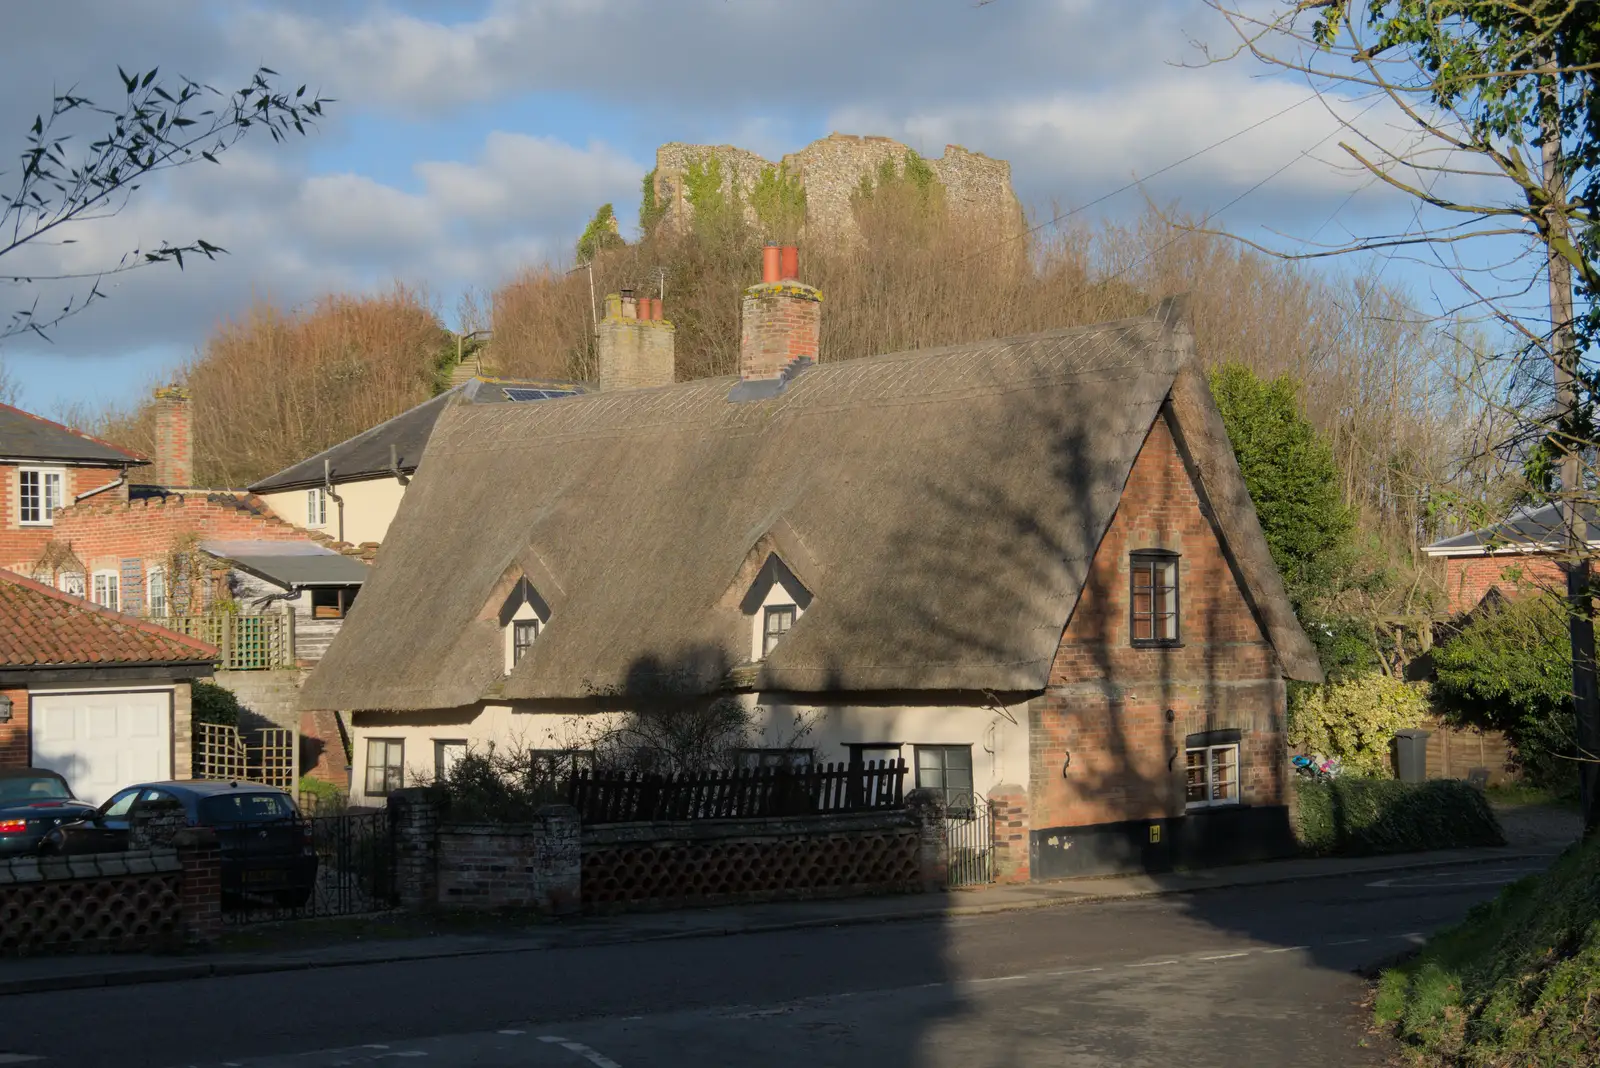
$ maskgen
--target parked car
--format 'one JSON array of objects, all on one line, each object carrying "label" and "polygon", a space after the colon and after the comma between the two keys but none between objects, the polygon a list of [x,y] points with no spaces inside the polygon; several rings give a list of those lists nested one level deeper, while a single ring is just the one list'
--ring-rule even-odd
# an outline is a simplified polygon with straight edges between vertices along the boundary
[{"label": "parked car", "polygon": [[94,806],[75,799],[65,778],[55,771],[32,767],[0,769],[0,859],[36,853],[44,837],[62,823],[75,821],[95,813]]},{"label": "parked car", "polygon": [[127,850],[133,820],[180,814],[184,824],[215,829],[221,852],[221,882],[224,901],[236,901],[246,897],[269,897],[281,905],[298,908],[311,898],[319,862],[313,846],[311,823],[302,817],[290,794],[279,788],[256,783],[194,780],[138,784],[119,791],[85,819],[56,827],[47,834],[40,850],[45,853],[67,855]]}]

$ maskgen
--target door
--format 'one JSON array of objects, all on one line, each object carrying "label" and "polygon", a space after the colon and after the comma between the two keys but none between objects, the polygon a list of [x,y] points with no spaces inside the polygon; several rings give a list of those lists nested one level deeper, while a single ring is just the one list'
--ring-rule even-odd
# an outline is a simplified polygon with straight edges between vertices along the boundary
[{"label": "door", "polygon": [[172,691],[115,692],[104,691],[63,694],[31,694],[32,765],[56,771],[65,777],[77,797],[94,805],[103,802],[120,788],[134,783],[165,780],[172,778]]}]

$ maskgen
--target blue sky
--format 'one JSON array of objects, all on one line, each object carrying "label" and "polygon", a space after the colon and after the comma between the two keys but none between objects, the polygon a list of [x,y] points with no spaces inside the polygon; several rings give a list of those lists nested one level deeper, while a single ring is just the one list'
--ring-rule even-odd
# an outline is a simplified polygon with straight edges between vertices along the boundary
[{"label": "blue sky", "polygon": [[[240,313],[259,295],[289,306],[328,291],[379,288],[395,279],[426,287],[448,320],[463,289],[489,290],[524,265],[565,257],[595,206],[613,200],[624,222],[636,218],[639,181],[664,141],[733,143],[775,158],[831,131],[894,136],[934,156],[949,142],[1009,160],[1023,205],[1039,219],[1165,166],[1309,95],[1306,85],[1268,78],[1244,62],[1193,70],[1191,38],[1223,40],[1228,32],[1199,0],[996,0],[815,0],[803,6],[777,0],[491,0],[469,3],[200,0],[57,0],[9,14],[0,73],[0,159],[12,159],[35,112],[68,83],[113,100],[116,66],[149,67],[232,85],[260,63],[338,99],[320,128],[302,143],[242,142],[219,168],[190,168],[141,192],[120,216],[85,226],[55,263],[78,266],[111,259],[135,244],[205,237],[231,250],[221,262],[121,277],[107,300],[59,328],[50,344],[19,337],[0,343],[0,358],[21,384],[24,405],[48,414],[66,403],[134,400],[144,386],[189,358],[217,322]],[[1146,194],[1197,211],[1219,208],[1286,163],[1293,165],[1230,209],[1224,221],[1247,233],[1308,233],[1333,216],[1331,231],[1395,222],[1402,205],[1331,167],[1333,119],[1311,104],[1149,183]],[[1139,214],[1144,200],[1130,191],[1096,209],[1115,218]],[[1396,281],[1422,277],[1401,263]]]}]

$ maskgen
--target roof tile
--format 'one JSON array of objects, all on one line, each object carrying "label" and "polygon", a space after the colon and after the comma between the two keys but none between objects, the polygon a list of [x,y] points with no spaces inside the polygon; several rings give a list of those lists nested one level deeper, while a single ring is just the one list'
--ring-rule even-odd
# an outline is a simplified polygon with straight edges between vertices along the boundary
[{"label": "roof tile", "polygon": [[0,668],[59,666],[82,664],[150,664],[213,660],[219,653],[214,646],[135,618],[118,613],[6,570],[0,570]]}]

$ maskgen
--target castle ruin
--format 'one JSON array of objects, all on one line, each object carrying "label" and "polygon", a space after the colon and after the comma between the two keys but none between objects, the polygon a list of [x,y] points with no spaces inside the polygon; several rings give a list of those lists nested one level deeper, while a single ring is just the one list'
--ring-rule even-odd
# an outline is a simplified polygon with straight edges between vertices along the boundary
[{"label": "castle ruin", "polygon": [[[685,179],[691,164],[715,158],[721,169],[724,189],[735,182],[750,222],[757,223],[748,195],[766,168],[777,167],[798,178],[805,190],[807,232],[849,237],[859,236],[850,200],[864,176],[876,174],[884,160],[891,160],[899,170],[912,149],[890,138],[833,133],[773,163],[752,152],[737,147],[669,143],[658,148],[652,180],[663,225],[686,226],[694,210],[688,198]],[[948,144],[942,156],[925,160],[944,189],[945,202],[952,215],[987,229],[998,237],[1019,234],[1024,226],[1022,210],[1011,185],[1010,163]]]}]

